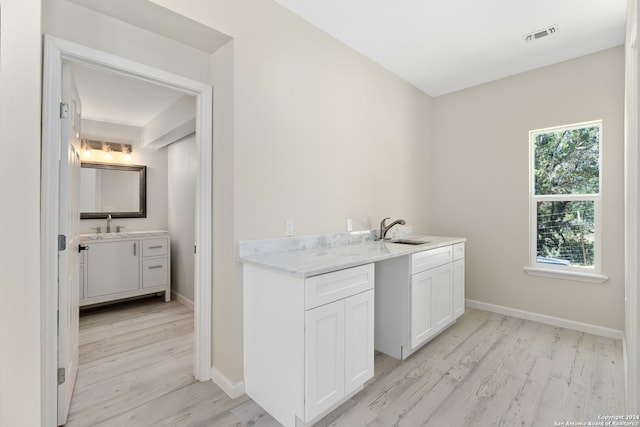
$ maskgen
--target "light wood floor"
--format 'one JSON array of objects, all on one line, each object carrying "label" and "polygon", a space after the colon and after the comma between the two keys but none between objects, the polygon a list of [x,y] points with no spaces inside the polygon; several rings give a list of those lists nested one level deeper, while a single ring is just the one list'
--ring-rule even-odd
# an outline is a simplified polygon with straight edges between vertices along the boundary
[{"label": "light wood floor", "polygon": [[[621,341],[614,340],[468,308],[466,314],[454,325],[406,361],[400,362],[382,354],[376,354],[375,376],[362,391],[320,422],[319,426],[528,426],[553,426],[555,421],[597,421],[599,415],[625,414]],[[213,382],[199,383],[193,379],[193,312],[176,302],[164,303],[161,298],[151,298],[83,312],[80,321],[80,367],[67,426],[279,426],[277,422],[246,396],[231,401]]]}]

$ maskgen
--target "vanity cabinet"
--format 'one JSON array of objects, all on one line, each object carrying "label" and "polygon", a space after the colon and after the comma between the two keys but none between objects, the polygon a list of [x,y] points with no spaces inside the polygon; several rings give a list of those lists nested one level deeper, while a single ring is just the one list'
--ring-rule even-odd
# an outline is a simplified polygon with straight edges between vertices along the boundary
[{"label": "vanity cabinet", "polygon": [[461,253],[464,257],[464,243],[459,243],[386,260],[376,263],[376,296],[375,349],[399,359],[405,359],[455,321],[464,311],[464,258],[454,259]]},{"label": "vanity cabinet", "polygon": [[119,233],[104,239],[83,240],[82,244],[89,248],[83,252],[81,275],[80,306],[106,302],[131,297],[154,293],[165,292],[165,301],[170,301],[170,244],[169,237],[147,237],[139,236],[134,233]]},{"label": "vanity cabinet", "polygon": [[246,393],[275,418],[286,426],[315,422],[360,390],[365,382],[374,375],[374,265],[369,264],[305,278],[291,275],[252,264],[244,264],[244,364]]},{"label": "vanity cabinet", "polygon": [[86,293],[87,299],[131,291],[139,288],[140,262],[139,255],[139,241],[113,241],[88,244],[90,252],[87,252],[87,286]]}]

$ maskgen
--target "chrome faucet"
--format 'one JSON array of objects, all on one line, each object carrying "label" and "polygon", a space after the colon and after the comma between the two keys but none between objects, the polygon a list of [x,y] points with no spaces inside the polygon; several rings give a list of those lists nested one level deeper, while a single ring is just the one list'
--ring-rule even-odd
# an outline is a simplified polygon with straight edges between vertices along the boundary
[{"label": "chrome faucet", "polygon": [[112,218],[111,214],[108,214],[107,220],[107,224],[106,233],[111,233],[111,224]]},{"label": "chrome faucet", "polygon": [[389,230],[390,229],[394,226],[398,224],[403,225],[407,224],[406,223],[404,219],[399,219],[395,221],[388,225],[385,225],[386,220],[390,219],[390,217],[387,217],[382,220],[380,224],[380,230],[379,239],[382,240],[386,239],[386,235]]}]

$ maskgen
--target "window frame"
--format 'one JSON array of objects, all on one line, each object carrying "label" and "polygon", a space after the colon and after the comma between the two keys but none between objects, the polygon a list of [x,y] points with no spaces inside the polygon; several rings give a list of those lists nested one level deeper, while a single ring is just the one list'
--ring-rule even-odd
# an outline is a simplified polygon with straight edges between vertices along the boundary
[{"label": "window frame", "polygon": [[[565,279],[586,281],[596,283],[603,283],[608,277],[601,275],[602,267],[601,261],[602,249],[602,212],[603,175],[602,152],[604,133],[603,120],[590,121],[533,130],[529,131],[529,223],[530,240],[529,245],[530,257],[530,265],[524,268],[525,272],[532,275]],[[537,135],[546,133],[577,129],[595,126],[599,127],[598,174],[598,194],[567,194],[539,195],[535,194],[535,140]],[[593,266],[562,265],[538,262],[537,247],[537,208],[538,202],[553,202],[556,201],[585,201],[594,203],[594,245]]]}]

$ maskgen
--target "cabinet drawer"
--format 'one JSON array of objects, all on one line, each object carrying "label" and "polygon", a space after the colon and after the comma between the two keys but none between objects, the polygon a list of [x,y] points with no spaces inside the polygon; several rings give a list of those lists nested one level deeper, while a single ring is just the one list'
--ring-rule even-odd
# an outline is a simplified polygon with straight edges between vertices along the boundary
[{"label": "cabinet drawer", "polygon": [[158,238],[156,239],[146,239],[142,241],[143,250],[142,255],[145,257],[153,256],[168,255],[168,239],[164,238]]},{"label": "cabinet drawer", "polygon": [[143,259],[142,286],[143,288],[167,285],[168,283],[168,258],[154,258],[152,259]]},{"label": "cabinet drawer", "polygon": [[316,307],[374,288],[374,264],[369,264],[311,277],[305,280],[305,309],[310,309]]},{"label": "cabinet drawer", "polygon": [[413,254],[411,260],[412,274],[414,274],[449,263],[453,261],[453,246],[446,246],[439,248],[433,249]]},{"label": "cabinet drawer", "polygon": [[456,261],[464,258],[465,256],[465,244],[463,243],[458,243],[453,245],[453,260]]}]

